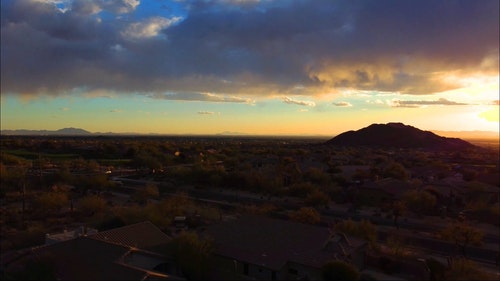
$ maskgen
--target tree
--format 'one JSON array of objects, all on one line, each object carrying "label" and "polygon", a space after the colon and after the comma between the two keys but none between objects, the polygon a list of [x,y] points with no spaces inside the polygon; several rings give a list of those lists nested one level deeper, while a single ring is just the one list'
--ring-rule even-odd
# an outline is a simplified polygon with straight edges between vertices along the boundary
[{"label": "tree", "polygon": [[479,245],[481,242],[483,236],[483,232],[479,231],[478,229],[471,226],[467,224],[462,222],[455,223],[449,224],[448,223],[447,227],[440,231],[440,235],[442,239],[449,241],[454,242],[456,246],[460,248],[461,252],[464,257],[466,256],[466,247],[472,244],[475,245]]},{"label": "tree", "polygon": [[396,179],[405,180],[409,177],[409,173],[408,172],[404,167],[404,166],[399,163],[395,162],[393,162],[388,165],[387,165],[383,171],[383,176],[388,177]]},{"label": "tree", "polygon": [[108,189],[114,185],[114,184],[109,181],[106,175],[102,174],[95,174],[90,176],[86,175],[80,175],[73,177],[75,187],[79,190],[85,195],[89,189],[94,190],[100,193],[100,192]]},{"label": "tree", "polygon": [[402,256],[405,254],[404,249],[405,251],[405,246],[409,244],[408,243],[404,237],[395,233],[388,235],[386,243],[388,247],[391,251],[393,255],[398,256]]},{"label": "tree", "polygon": [[133,165],[137,170],[141,169],[146,168],[150,170],[157,169],[161,168],[161,164],[159,160],[153,155],[158,155],[160,153],[156,154],[143,150],[138,151],[140,152],[135,153],[135,154],[132,160]]},{"label": "tree", "polygon": [[316,224],[320,222],[321,218],[320,214],[314,208],[310,207],[301,207],[300,209],[296,211],[289,214],[290,219],[291,219],[298,222],[310,224]]},{"label": "tree", "polygon": [[308,194],[305,200],[306,204],[310,206],[326,206],[329,204],[330,200],[329,196],[325,193],[319,190],[315,189],[310,193]]},{"label": "tree", "polygon": [[107,205],[106,201],[102,198],[98,196],[92,195],[84,197],[83,197],[79,202],[78,206],[82,213],[91,215],[105,211],[107,207]]},{"label": "tree", "polygon": [[148,183],[145,187],[138,189],[133,195],[133,199],[142,204],[146,204],[149,199],[155,199],[159,197],[159,192],[158,187],[154,184],[152,184]]},{"label": "tree", "polygon": [[316,190],[316,187],[310,183],[306,182],[301,182],[303,183],[296,183],[289,186],[288,191],[288,195],[296,197],[304,198],[309,194]]},{"label": "tree", "polygon": [[174,249],[174,257],[184,274],[188,280],[202,280],[206,279],[210,268],[210,256],[213,251],[213,243],[212,241],[200,238],[195,232],[183,232],[173,241]]},{"label": "tree", "polygon": [[[22,166],[8,167],[2,162],[0,162],[0,192],[5,195],[7,192],[14,191],[20,191],[24,183],[25,185],[27,179],[26,174],[27,168]],[[2,161],[4,157],[4,155],[2,152]]]},{"label": "tree", "polygon": [[173,217],[176,216],[185,215],[187,211],[192,211],[196,206],[192,199],[185,193],[180,192],[162,200],[158,205],[158,207],[163,216]]},{"label": "tree", "polygon": [[88,160],[86,164],[86,169],[90,172],[98,172],[100,169],[100,165],[97,161],[93,160]]},{"label": "tree", "polygon": [[69,200],[66,193],[56,192],[47,192],[49,193],[44,193],[37,197],[33,203],[35,210],[40,213],[48,212],[48,213],[60,211],[63,207],[68,205]]},{"label": "tree", "polygon": [[322,170],[318,168],[310,167],[304,174],[304,178],[308,181],[314,184],[323,185],[329,184],[330,181],[331,183],[331,179],[329,175]]},{"label": "tree", "polygon": [[408,190],[403,196],[403,201],[407,208],[412,211],[419,215],[422,215],[430,212],[436,205],[436,197],[432,195],[428,192],[420,190]]},{"label": "tree", "polygon": [[377,238],[377,230],[375,226],[371,222],[367,220],[363,220],[360,222],[356,222],[350,219],[337,223],[333,227],[335,231],[341,232],[361,238],[366,240],[372,243],[372,244],[376,242]]},{"label": "tree", "polygon": [[58,166],[59,166],[59,170],[55,173],[54,178],[54,182],[59,182],[65,184],[70,184],[74,182],[75,182],[75,178],[76,177],[71,174],[71,166],[69,161],[61,161]]},{"label": "tree", "polygon": [[467,181],[472,181],[476,180],[478,176],[478,172],[473,169],[470,169],[462,168],[460,172],[461,172],[462,175],[464,180]]},{"label": "tree", "polygon": [[401,215],[405,212],[406,208],[406,207],[403,202],[399,201],[395,201],[392,205],[393,217],[394,220],[393,221],[394,225],[399,229],[399,224],[398,220]]},{"label": "tree", "polygon": [[322,270],[322,274],[323,280],[328,281],[354,281],[359,280],[360,274],[357,268],[351,264],[341,261],[334,260],[336,261],[330,261],[323,265]]},{"label": "tree", "polygon": [[465,197],[466,201],[468,204],[481,203],[485,203],[489,201],[491,196],[492,195],[487,192],[488,185],[481,182],[473,181],[472,181],[465,184],[466,192]]},{"label": "tree", "polygon": [[445,280],[478,280],[498,280],[496,276],[480,270],[478,266],[472,261],[464,258],[460,258],[453,261],[449,268],[445,273]]}]

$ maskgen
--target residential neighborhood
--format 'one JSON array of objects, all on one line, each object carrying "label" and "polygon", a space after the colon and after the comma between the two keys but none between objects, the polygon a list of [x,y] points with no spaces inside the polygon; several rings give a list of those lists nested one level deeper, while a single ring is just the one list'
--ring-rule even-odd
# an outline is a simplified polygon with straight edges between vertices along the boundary
[{"label": "residential neighborhood", "polygon": [[144,138],[139,140],[123,137],[94,138],[90,137],[2,137],[2,198],[2,245],[1,273],[5,280],[51,279],[66,280],[325,280],[349,271],[350,280],[455,280],[456,274],[477,280],[497,280],[499,259],[499,209],[498,150],[479,147],[458,151],[403,148],[332,146],[319,139],[229,138]]},{"label": "residential neighborhood", "polygon": [[500,0],[48,0],[0,0],[0,281],[37,280],[78,281],[130,280],[144,281],[500,281]]}]

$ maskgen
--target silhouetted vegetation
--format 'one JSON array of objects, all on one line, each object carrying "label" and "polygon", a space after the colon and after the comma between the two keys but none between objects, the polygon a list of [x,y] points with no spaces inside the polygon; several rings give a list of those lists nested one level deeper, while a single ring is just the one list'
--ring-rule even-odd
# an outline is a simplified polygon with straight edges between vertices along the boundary
[{"label": "silhouetted vegetation", "polygon": [[356,267],[350,264],[340,261],[332,261],[325,264],[322,268],[322,274],[323,280],[328,281],[355,281],[359,280],[360,276],[359,272]]},{"label": "silhouetted vegetation", "polygon": [[[148,220],[169,234],[179,235],[173,220],[184,215],[188,227],[194,229],[239,214],[259,214],[289,219],[308,224],[329,225],[335,230],[370,241],[372,250],[380,251],[382,244],[388,255],[403,257],[412,254],[407,247],[413,241],[396,231],[407,227],[409,220],[442,219],[442,224],[427,232],[456,245],[462,256],[468,256],[468,249],[480,245],[487,233],[470,226],[482,223],[498,226],[498,210],[499,175],[498,150],[473,147],[458,151],[410,148],[338,146],[325,144],[323,139],[290,138],[142,137],[29,137],[1,136],[0,159],[0,198],[2,202],[2,252],[44,244],[45,233],[58,232],[75,225],[87,225],[103,230]],[[189,250],[190,258],[179,254],[176,258],[185,263],[184,271],[191,280],[205,275],[207,268],[196,270],[186,261],[193,258],[203,264],[210,246],[196,237],[185,234],[177,244]],[[453,268],[442,269],[438,264],[432,264],[434,278],[451,278],[469,266],[466,261]],[[384,232],[380,225],[394,228],[393,232]]]}]

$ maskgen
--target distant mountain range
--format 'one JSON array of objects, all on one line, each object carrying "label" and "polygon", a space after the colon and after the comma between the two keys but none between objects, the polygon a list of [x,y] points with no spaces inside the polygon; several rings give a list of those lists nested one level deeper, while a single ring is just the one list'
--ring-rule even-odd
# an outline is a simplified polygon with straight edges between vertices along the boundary
[{"label": "distant mountain range", "polygon": [[25,129],[19,130],[2,130],[1,133],[3,135],[20,135],[31,136],[29,135],[38,136],[48,135],[51,136],[81,136],[90,135],[94,134],[90,132],[79,128],[62,128],[64,129],[54,130],[23,130]]},{"label": "distant mountain range", "polygon": [[[163,134],[153,133],[148,134],[128,132],[126,133],[100,132],[90,132],[80,128],[69,127],[57,130],[28,130],[24,129],[18,130],[1,130],[0,135],[25,136],[138,136],[142,135],[149,136],[160,136]],[[482,138],[489,139],[498,139],[499,137],[498,133],[486,131],[434,131],[433,133],[443,136],[455,138],[472,139],[478,139]],[[370,126],[361,130],[355,131],[365,135],[366,140],[375,140],[373,134],[377,135],[379,133],[371,131],[379,126],[398,127],[407,127],[415,129],[421,132],[425,132],[401,123],[389,123],[385,125],[379,124],[373,124]],[[251,134],[241,132],[225,131],[214,135],[215,136],[251,136]],[[353,131],[349,131],[341,134],[332,139],[329,143],[341,142],[343,138],[350,138],[345,136],[346,134],[350,135]],[[404,137],[402,132],[394,133],[402,143]],[[326,135],[311,136],[314,137],[329,138]],[[361,140],[355,140],[351,143],[354,144],[362,142]],[[411,144],[414,140],[408,140],[407,145]],[[197,134],[186,134],[195,136]],[[365,132],[369,127],[370,131]]]},{"label": "distant mountain range", "polygon": [[[24,136],[130,136],[134,135],[155,136],[160,136],[163,134],[153,133],[148,133],[150,134],[127,132],[128,133],[98,132],[90,132],[83,129],[70,127],[57,130],[28,130],[24,129],[18,130],[1,130],[1,135]],[[239,132],[232,132],[226,131],[214,135],[219,136],[246,136],[247,134]],[[192,133],[187,135],[193,135]]]},{"label": "distant mountain range", "polygon": [[402,123],[389,123],[385,124],[374,124],[356,131],[347,131],[327,141],[328,145],[351,146],[363,146],[376,147],[399,148],[417,148],[447,150],[456,150],[467,149],[477,147],[472,144],[459,138],[451,138],[439,136],[429,131],[424,131]]}]

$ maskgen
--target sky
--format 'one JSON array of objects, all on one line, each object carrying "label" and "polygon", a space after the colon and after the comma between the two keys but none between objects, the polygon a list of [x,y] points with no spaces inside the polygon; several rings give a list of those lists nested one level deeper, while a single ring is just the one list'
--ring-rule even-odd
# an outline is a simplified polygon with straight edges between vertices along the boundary
[{"label": "sky", "polygon": [[261,135],[334,135],[349,130],[356,130],[374,123],[400,122],[426,130],[457,131],[499,131],[499,0],[424,0],[420,1],[354,0],[117,0],[1,0],[1,129],[55,130],[72,126],[94,132],[180,134],[217,134],[225,132]]}]

